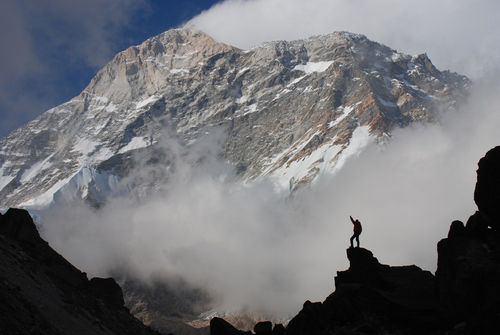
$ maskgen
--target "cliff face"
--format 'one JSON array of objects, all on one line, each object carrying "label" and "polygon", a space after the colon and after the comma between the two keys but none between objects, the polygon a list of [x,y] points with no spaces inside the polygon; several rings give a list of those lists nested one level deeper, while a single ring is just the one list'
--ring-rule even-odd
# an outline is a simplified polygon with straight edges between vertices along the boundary
[{"label": "cliff face", "polygon": [[422,270],[415,266],[402,266],[396,267],[380,264],[370,251],[362,248],[351,248],[346,251],[350,262],[350,268],[345,271],[340,271],[335,279],[336,289],[323,303],[312,303],[307,301],[300,313],[291,320],[286,329],[286,334],[326,334],[347,333],[351,334],[376,333],[391,333],[398,332],[406,334],[416,334],[425,333],[438,327],[436,318],[437,306],[434,291],[434,277],[430,272]]},{"label": "cliff face", "polygon": [[[351,265],[348,270],[338,272],[335,279],[336,289],[324,302],[305,302],[302,310],[292,319],[284,330],[279,325],[257,334],[438,334],[498,334],[498,322],[500,315],[500,145],[487,153],[479,162],[478,177],[474,197],[479,209],[465,224],[459,221],[452,222],[447,238],[438,242],[438,266],[435,276],[413,265],[396,267],[380,264],[371,251],[361,248],[349,248],[346,253]],[[220,319],[212,321],[212,334],[240,334]]]},{"label": "cliff face", "polygon": [[436,274],[437,285],[441,310],[443,316],[448,323],[455,324],[468,333],[497,333],[500,316],[500,145],[489,151],[479,162],[477,173],[477,181],[474,194],[474,198],[479,210],[469,218],[465,225],[459,221],[454,221],[451,225],[448,238],[441,240],[438,244],[438,268]]},{"label": "cliff face", "polygon": [[125,307],[121,289],[113,279],[93,278],[89,281],[86,275],[73,266],[41,239],[33,222],[27,211],[16,209],[10,209],[0,218],[0,334],[127,334],[158,334],[133,317]]}]

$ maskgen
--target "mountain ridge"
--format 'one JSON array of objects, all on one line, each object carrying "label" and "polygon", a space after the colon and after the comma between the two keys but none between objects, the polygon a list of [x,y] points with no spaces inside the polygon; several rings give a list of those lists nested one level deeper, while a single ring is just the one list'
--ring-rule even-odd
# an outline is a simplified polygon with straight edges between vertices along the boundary
[{"label": "mountain ridge", "polygon": [[[153,154],[166,129],[186,147],[198,140],[210,127],[222,127],[224,136],[220,150],[223,157],[232,164],[241,180],[251,181],[263,177],[270,178],[281,191],[295,190],[314,181],[321,171],[334,172],[342,167],[344,161],[364,148],[369,143],[386,141],[394,128],[407,126],[415,122],[435,122],[440,109],[454,109],[466,95],[470,84],[466,77],[436,69],[426,55],[409,56],[369,40],[363,35],[341,32],[303,40],[267,42],[250,50],[243,50],[217,42],[202,32],[185,28],[165,32],[118,54],[98,72],[83,92],[68,102],[54,108],[0,140],[0,196],[3,200],[2,206],[44,207],[52,203],[57,192],[98,205],[111,195],[134,162],[134,153],[140,151]],[[159,168],[157,184],[168,178],[164,166],[170,163],[164,160]]]}]

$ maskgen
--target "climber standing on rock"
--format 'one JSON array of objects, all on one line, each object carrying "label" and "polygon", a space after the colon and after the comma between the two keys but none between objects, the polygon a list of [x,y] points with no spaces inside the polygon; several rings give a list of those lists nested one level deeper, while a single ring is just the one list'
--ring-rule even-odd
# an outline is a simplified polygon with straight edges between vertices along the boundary
[{"label": "climber standing on rock", "polygon": [[353,240],[356,239],[358,249],[359,247],[359,235],[360,235],[362,231],[362,227],[360,222],[358,219],[354,220],[351,215],[350,218],[350,219],[353,224],[354,225],[353,230],[354,233],[350,239],[351,248],[353,248]]}]

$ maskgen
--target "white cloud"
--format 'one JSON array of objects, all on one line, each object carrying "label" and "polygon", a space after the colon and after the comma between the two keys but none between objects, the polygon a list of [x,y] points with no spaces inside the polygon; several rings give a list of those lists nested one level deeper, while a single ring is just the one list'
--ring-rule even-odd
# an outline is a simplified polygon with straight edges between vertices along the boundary
[{"label": "white cloud", "polygon": [[[333,278],[336,272],[348,267],[345,253],[352,230],[349,215],[360,218],[364,228],[360,244],[372,250],[381,262],[394,265],[415,264],[433,272],[436,267],[436,242],[445,237],[452,219],[464,220],[475,211],[473,195],[477,162],[486,151],[500,142],[497,128],[500,123],[500,115],[495,108],[500,104],[497,86],[474,90],[469,103],[457,113],[445,114],[440,124],[414,127],[396,131],[392,140],[385,148],[371,146],[357,158],[348,161],[334,178],[323,175],[316,186],[289,199],[275,192],[271,182],[262,182],[244,186],[233,181],[231,168],[217,158],[218,142],[204,139],[189,154],[175,142],[167,141],[164,145],[169,161],[175,162],[174,173],[159,193],[138,201],[133,194],[124,198],[115,199],[97,212],[81,206],[56,207],[44,214],[45,219],[43,236],[69,260],[92,275],[105,275],[122,266],[146,281],[152,277],[173,278],[181,277],[193,285],[207,289],[215,297],[220,309],[231,310],[247,308],[283,317],[295,314],[305,300],[323,300],[333,289]],[[159,175],[150,170],[138,169],[138,176]],[[192,162],[204,162],[198,166]]]},{"label": "white cloud", "polygon": [[209,34],[220,41],[243,48],[248,48],[270,40],[290,40],[308,37],[312,35],[344,30],[367,35],[370,39],[380,42],[406,53],[417,54],[427,52],[432,61],[440,68],[460,72],[475,78],[490,71],[500,63],[500,34],[498,34],[497,20],[500,9],[500,2],[493,0],[470,1],[466,0],[429,0],[413,1],[391,0],[312,0],[308,1],[296,0],[226,0],[192,19],[190,23]]},{"label": "white cloud", "polygon": [[[260,311],[267,310],[279,316],[297,313],[305,299],[322,300],[332,291],[335,272],[347,268],[345,252],[352,229],[348,215],[359,217],[364,227],[360,244],[371,249],[381,262],[397,265],[414,263],[432,271],[436,266],[436,242],[446,235],[450,222],[455,219],[465,220],[474,212],[473,193],[477,160],[490,148],[500,143],[499,83],[478,80],[468,103],[457,113],[444,114],[439,124],[396,130],[391,142],[382,150],[373,145],[357,158],[348,161],[334,179],[324,175],[315,187],[285,201],[283,195],[274,193],[271,183],[264,182],[245,186],[232,182],[232,171],[212,153],[218,145],[202,140],[204,147],[196,150],[195,158],[187,161],[176,143],[166,142],[165,148],[176,153],[177,171],[161,192],[139,202],[132,197],[116,199],[97,212],[78,206],[56,208],[45,214],[44,236],[66,257],[88,273],[102,275],[120,266],[125,266],[138,276],[146,279],[152,276],[182,277],[192,284],[206,288],[218,298],[221,308],[234,309],[249,307]],[[317,0],[313,1],[279,0],[258,0],[254,1],[226,1],[195,18],[191,22],[219,40],[245,48],[267,40],[300,38],[336,30],[355,31],[409,53],[427,52],[440,67],[464,72],[477,78],[497,70],[500,42],[492,23],[500,5],[492,1],[405,1]],[[203,165],[195,166],[191,163],[206,149],[213,154],[204,155]]]}]

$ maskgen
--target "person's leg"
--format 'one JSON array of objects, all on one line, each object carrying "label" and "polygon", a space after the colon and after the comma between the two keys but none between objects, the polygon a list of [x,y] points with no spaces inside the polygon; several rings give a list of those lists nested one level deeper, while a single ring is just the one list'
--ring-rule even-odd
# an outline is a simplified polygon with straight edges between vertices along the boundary
[{"label": "person's leg", "polygon": [[352,249],[354,246],[353,245],[353,241],[356,236],[356,234],[353,234],[350,239],[350,244]]},{"label": "person's leg", "polygon": [[358,249],[359,247],[359,243],[360,245],[359,240],[359,234],[356,234],[356,239]]}]

